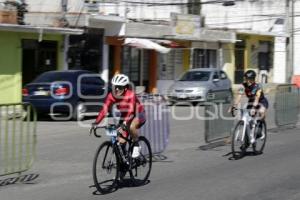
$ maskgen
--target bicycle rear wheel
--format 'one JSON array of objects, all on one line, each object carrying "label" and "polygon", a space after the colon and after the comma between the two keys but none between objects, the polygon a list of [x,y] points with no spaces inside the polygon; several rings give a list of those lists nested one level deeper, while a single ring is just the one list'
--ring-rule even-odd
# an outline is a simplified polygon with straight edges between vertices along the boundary
[{"label": "bicycle rear wheel", "polygon": [[257,125],[255,130],[256,134],[256,142],[252,145],[254,153],[256,154],[260,154],[262,153],[266,143],[267,137],[267,130],[265,121],[260,121]]},{"label": "bicycle rear wheel", "polygon": [[96,152],[93,163],[93,178],[95,186],[100,193],[108,193],[112,191],[112,190],[116,188],[116,186],[119,174],[119,163],[115,152],[112,143],[108,141],[106,141],[100,145]]},{"label": "bicycle rear wheel", "polygon": [[[132,178],[135,185],[143,185],[147,182],[151,172],[152,166],[152,152],[151,147],[149,142],[145,137],[141,136],[140,135],[137,142],[141,148],[140,156],[137,158],[132,158],[130,155],[130,168],[129,172],[131,177]],[[132,152],[132,148],[131,151],[129,152]]]},{"label": "bicycle rear wheel", "polygon": [[[243,121],[239,121],[236,126],[233,132],[232,136],[232,140],[231,144],[232,154],[234,158],[243,157],[246,151],[246,139],[247,135],[248,134],[243,134],[244,125],[244,123]],[[244,139],[243,136],[243,135],[244,135]]]}]

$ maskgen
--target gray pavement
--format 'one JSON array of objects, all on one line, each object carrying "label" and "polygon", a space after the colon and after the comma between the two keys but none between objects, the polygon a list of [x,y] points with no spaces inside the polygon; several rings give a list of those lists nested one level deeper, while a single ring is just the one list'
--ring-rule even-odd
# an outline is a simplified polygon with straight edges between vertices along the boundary
[{"label": "gray pavement", "polygon": [[[79,127],[75,122],[58,122],[44,121],[38,123],[38,136],[37,159],[32,169],[24,174],[34,173],[41,176],[30,184],[19,183],[14,185],[0,186],[0,192],[1,200],[51,200],[55,199],[64,200],[125,199],[132,200],[152,200],[156,199],[163,200],[199,199],[208,200],[237,200],[241,199],[246,200],[260,199],[265,200],[300,200],[300,152],[299,148],[300,138],[299,129],[288,129],[270,133],[264,154],[257,156],[249,155],[239,160],[230,160],[230,146],[223,146],[204,151],[198,147],[204,144],[203,129],[203,122],[194,118],[187,120],[171,120],[170,144],[164,154],[167,159],[154,163],[152,173],[150,177],[150,183],[141,187],[125,187],[107,195],[94,195],[95,188],[88,187],[93,185],[92,174],[92,160],[97,147],[103,140],[88,136],[88,128]],[[175,110],[181,116],[187,114],[187,107],[179,107]]]}]

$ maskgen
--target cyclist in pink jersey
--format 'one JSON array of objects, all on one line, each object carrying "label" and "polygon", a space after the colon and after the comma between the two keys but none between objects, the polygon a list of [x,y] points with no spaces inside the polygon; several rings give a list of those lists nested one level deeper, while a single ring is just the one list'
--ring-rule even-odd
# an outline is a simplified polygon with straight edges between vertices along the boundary
[{"label": "cyclist in pink jersey", "polygon": [[[100,111],[96,120],[93,124],[94,126],[100,123],[104,118],[113,105],[116,105],[121,114],[121,125],[118,130],[124,137],[128,137],[128,132],[125,130],[129,127],[130,132],[133,141],[136,141],[138,137],[138,129],[142,127],[146,121],[144,107],[131,89],[129,89],[129,79],[126,75],[122,74],[118,74],[113,77],[111,82],[112,84],[112,92],[108,94],[108,95],[104,103],[103,107]],[[134,146],[132,157],[138,157],[139,155],[140,147]],[[121,144],[127,142],[122,138],[119,137],[118,140]]]}]

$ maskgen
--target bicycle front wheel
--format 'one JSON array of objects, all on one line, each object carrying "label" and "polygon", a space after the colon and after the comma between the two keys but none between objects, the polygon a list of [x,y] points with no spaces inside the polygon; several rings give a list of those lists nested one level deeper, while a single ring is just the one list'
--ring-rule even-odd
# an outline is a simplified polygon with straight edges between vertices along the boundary
[{"label": "bicycle front wheel", "polygon": [[239,121],[236,126],[233,132],[232,137],[231,147],[232,149],[232,154],[234,158],[241,157],[245,154],[246,150],[246,134],[243,133],[244,129],[244,125],[245,126],[243,121]]},{"label": "bicycle front wheel", "polygon": [[[137,158],[131,158],[131,155],[130,158],[130,166],[131,166],[129,171],[130,175],[133,180],[135,185],[143,185],[147,182],[151,172],[152,166],[152,152],[151,147],[149,142],[145,137],[141,136],[140,135],[137,142],[141,148],[140,152],[140,156]],[[132,151],[133,150],[129,151],[132,152]]]},{"label": "bicycle front wheel", "polygon": [[266,143],[267,137],[267,130],[265,121],[261,121],[256,127],[255,132],[256,130],[256,142],[252,145],[254,153],[257,154],[262,154],[264,148]]},{"label": "bicycle front wheel", "polygon": [[99,147],[96,152],[93,163],[93,178],[95,186],[100,193],[108,193],[112,191],[112,190],[116,188],[119,172],[119,163],[115,152],[112,143],[108,141],[107,141],[102,144]]}]

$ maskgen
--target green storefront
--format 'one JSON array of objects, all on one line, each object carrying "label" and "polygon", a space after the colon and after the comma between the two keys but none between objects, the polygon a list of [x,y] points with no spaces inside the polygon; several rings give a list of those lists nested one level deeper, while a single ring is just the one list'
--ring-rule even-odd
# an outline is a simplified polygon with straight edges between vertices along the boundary
[{"label": "green storefront", "polygon": [[0,104],[21,102],[22,94],[22,85],[23,85],[33,80],[36,76],[45,71],[63,69],[65,57],[65,49],[64,41],[65,35],[76,34],[81,34],[83,31],[76,29],[72,29],[41,27],[0,24]]}]

